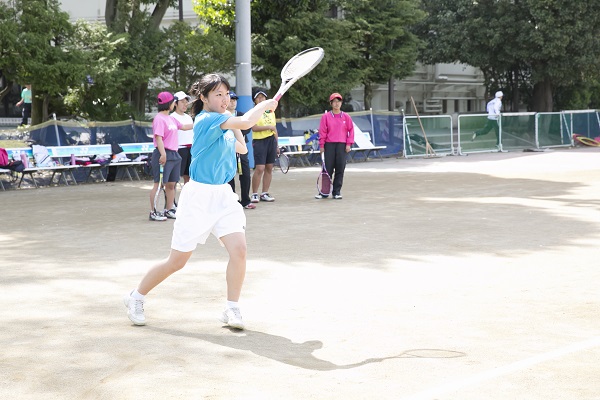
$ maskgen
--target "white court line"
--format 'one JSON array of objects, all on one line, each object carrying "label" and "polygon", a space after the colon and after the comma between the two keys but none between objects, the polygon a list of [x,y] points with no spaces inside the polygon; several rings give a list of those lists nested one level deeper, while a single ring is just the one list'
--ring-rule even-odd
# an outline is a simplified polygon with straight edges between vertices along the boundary
[{"label": "white court line", "polygon": [[495,378],[528,368],[536,364],[568,355],[600,346],[600,336],[594,338],[567,346],[562,348],[525,359],[514,363],[477,374],[465,379],[446,383],[434,388],[426,390],[408,397],[403,400],[430,400],[435,397],[444,394],[481,383],[481,382]]}]

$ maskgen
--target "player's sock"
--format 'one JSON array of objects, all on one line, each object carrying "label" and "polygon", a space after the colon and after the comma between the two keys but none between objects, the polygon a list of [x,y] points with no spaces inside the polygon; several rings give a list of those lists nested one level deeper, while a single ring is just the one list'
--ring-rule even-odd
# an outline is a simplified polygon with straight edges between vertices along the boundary
[{"label": "player's sock", "polygon": [[226,304],[226,309],[237,308],[239,308],[238,302],[231,301],[227,301]]},{"label": "player's sock", "polygon": [[136,288],[131,294],[131,297],[135,299],[136,300],[144,300],[145,296],[139,293]]}]

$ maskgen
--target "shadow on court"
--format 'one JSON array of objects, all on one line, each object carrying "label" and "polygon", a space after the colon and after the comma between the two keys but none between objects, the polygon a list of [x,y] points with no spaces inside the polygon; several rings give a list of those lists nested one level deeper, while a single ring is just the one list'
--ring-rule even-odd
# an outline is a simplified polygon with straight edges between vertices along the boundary
[{"label": "shadow on court", "polygon": [[292,168],[286,176],[276,170],[270,192],[277,200],[247,212],[248,270],[241,303],[247,331],[224,329],[216,318],[224,304],[226,253],[213,238],[198,248],[187,266],[155,289],[147,298],[145,327],[131,326],[120,298],[133,287],[152,264],[168,254],[173,221],[159,223],[147,221],[150,182],[120,182],[0,192],[5,211],[0,239],[0,325],[2,393],[11,399],[135,399],[410,399],[503,400],[508,398],[597,400],[600,350],[597,251],[600,235],[600,184],[595,153],[575,150],[540,153],[485,154],[424,160],[391,159],[348,164],[342,200],[315,200],[317,168]]}]

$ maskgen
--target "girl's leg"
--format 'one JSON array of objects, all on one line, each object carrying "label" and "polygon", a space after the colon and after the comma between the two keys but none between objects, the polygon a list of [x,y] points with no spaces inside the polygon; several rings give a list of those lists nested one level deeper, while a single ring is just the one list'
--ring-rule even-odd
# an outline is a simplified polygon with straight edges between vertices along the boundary
[{"label": "girl's leg", "polygon": [[224,236],[220,238],[229,254],[229,260],[226,271],[227,293],[227,300],[230,301],[237,302],[240,296],[245,276],[246,268],[246,255],[247,251],[245,234],[241,232],[236,232]]},{"label": "girl's leg", "polygon": [[274,164],[266,164],[264,169],[264,173],[262,181],[262,192],[265,193],[269,192],[270,186],[272,179],[272,173]]},{"label": "girl's leg", "polygon": [[252,178],[252,193],[258,193],[258,189],[264,173],[265,171],[265,165],[263,164],[261,165],[257,164],[256,163],[254,172]]},{"label": "girl's leg", "polygon": [[175,272],[183,268],[191,256],[192,252],[182,252],[172,249],[168,258],[153,266],[146,274],[138,286],[137,290],[140,294],[145,295],[168,277]]},{"label": "girl's leg", "polygon": [[150,210],[151,212],[154,211],[154,200],[157,190],[158,192],[159,183],[157,182],[155,182],[152,189],[150,193]]},{"label": "girl's leg", "polygon": [[175,190],[176,182],[167,182],[165,185],[165,189],[167,201],[166,209],[168,210],[172,209],[174,205],[175,195]]}]

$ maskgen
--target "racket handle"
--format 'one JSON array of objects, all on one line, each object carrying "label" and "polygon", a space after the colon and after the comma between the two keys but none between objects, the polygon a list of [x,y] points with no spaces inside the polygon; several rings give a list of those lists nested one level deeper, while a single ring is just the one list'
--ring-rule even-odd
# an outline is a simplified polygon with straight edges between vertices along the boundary
[{"label": "racket handle", "polygon": [[164,166],[161,164],[160,163],[159,168],[160,173],[163,173],[164,169]]},{"label": "racket handle", "polygon": [[274,98],[274,100],[279,101],[283,95],[284,94],[277,93]]}]

